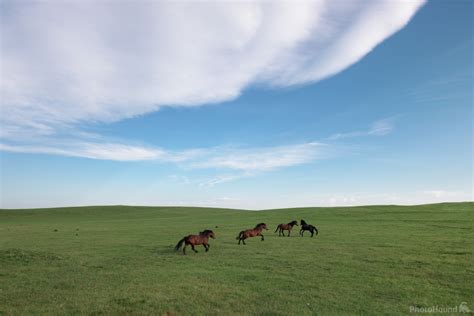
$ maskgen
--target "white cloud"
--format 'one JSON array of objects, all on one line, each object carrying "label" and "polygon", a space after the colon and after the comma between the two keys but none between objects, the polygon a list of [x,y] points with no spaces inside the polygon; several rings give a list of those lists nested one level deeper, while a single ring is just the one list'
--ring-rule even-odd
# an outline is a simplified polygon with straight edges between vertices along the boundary
[{"label": "white cloud", "polygon": [[[359,60],[385,39],[405,26],[425,1],[421,0],[403,1],[383,0],[320,1],[277,2],[119,2],[26,2],[2,1],[1,20],[1,137],[11,139],[31,134],[52,135],[69,126],[76,126],[82,122],[110,122],[158,110],[162,106],[193,106],[235,98],[249,85],[287,86],[320,80],[343,70]],[[153,159],[162,154],[153,150],[134,148],[141,157]],[[104,154],[100,151],[86,146],[90,156],[98,157]]]},{"label": "white cloud", "polygon": [[230,148],[219,148],[215,150],[213,155],[207,159],[194,163],[193,166],[200,168],[225,168],[238,170],[258,172],[261,171],[266,171],[278,168],[306,163],[318,159],[326,158],[330,153],[330,146],[321,143],[313,142],[292,145],[263,148],[240,149]]},{"label": "white cloud", "polygon": [[200,181],[198,184],[199,187],[204,188],[211,188],[219,184],[220,184],[233,181],[238,179],[250,177],[256,175],[254,174],[249,172],[245,172],[245,173],[234,174],[218,175],[214,177]]},{"label": "white cloud", "polygon": [[392,132],[394,128],[393,120],[391,117],[386,119],[379,120],[374,122],[368,130],[360,131],[356,131],[344,133],[339,133],[331,135],[326,139],[331,140],[336,140],[349,138],[369,136],[383,136],[388,134]]},{"label": "white cloud", "polygon": [[[172,151],[159,148],[127,145],[115,143],[72,142],[68,144],[46,145],[13,145],[0,143],[0,150],[9,152],[26,153],[49,154],[103,160],[126,161],[155,161],[173,163],[191,169],[222,169],[243,171],[247,177],[251,173],[263,172],[275,169],[303,164],[332,156],[332,147],[321,143],[311,142],[293,145],[258,148],[248,148],[222,147],[200,148],[178,151]],[[242,177],[242,175],[220,176],[208,182],[212,185]]]},{"label": "white cloud", "polygon": [[154,161],[162,163],[171,163],[186,170],[195,169],[209,169],[218,173],[204,179],[191,180],[185,175],[172,175],[168,177],[176,183],[185,184],[194,184],[201,188],[211,188],[220,184],[254,176],[273,170],[305,164],[335,156],[335,150],[332,146],[322,143],[310,142],[284,146],[264,147],[259,148],[251,147],[244,148],[240,147],[225,146],[205,148],[198,148],[179,151],[172,151],[160,148],[114,143],[85,142],[70,140],[72,141],[46,145],[21,145],[0,143],[0,151],[23,153],[46,154],[103,160],[122,161]]},{"label": "white cloud", "polygon": [[173,156],[166,152],[160,149],[109,143],[75,143],[70,146],[20,145],[16,145],[0,144],[0,150],[9,152],[28,153],[48,154],[87,158],[104,160],[127,161],[154,160],[177,160],[184,159],[184,153]]}]

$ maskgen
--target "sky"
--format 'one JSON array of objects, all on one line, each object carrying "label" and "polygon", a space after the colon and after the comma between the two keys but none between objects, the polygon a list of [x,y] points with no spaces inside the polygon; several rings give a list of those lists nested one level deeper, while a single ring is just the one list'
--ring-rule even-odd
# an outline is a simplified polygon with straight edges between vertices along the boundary
[{"label": "sky", "polygon": [[471,1],[394,1],[357,0],[349,1],[252,2],[121,2],[113,5],[109,2],[1,1],[0,128],[0,208],[21,208],[96,205],[170,205],[260,209],[311,206],[334,206],[380,204],[414,204],[473,200],[473,63],[473,5]]}]

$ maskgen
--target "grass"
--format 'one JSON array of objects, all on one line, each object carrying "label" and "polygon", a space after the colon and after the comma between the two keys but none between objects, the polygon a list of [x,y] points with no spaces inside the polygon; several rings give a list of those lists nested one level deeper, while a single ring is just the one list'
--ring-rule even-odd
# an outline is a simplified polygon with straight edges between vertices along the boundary
[{"label": "grass", "polygon": [[[272,210],[256,212],[199,208],[113,206],[25,210],[0,210],[0,315],[35,314],[154,314],[160,315],[217,314],[301,315],[320,314],[409,314],[410,306],[425,307],[452,307],[464,302],[474,311],[473,225],[474,202],[413,206],[378,206],[346,208],[307,208]],[[189,248],[187,257],[173,250],[174,245],[185,235],[197,232],[206,228],[214,229],[217,236],[207,254],[200,245],[196,255]],[[301,218],[317,226],[320,233],[318,237],[280,237],[273,233],[277,224]],[[248,240],[246,246],[238,246],[235,237],[240,230],[252,227],[259,222],[266,222],[269,228],[262,243],[258,237]]]}]

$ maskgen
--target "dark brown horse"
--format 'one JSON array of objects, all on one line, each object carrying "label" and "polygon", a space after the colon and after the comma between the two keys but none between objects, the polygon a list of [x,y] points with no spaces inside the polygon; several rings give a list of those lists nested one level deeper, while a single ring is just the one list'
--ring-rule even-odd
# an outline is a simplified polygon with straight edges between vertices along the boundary
[{"label": "dark brown horse", "polygon": [[185,256],[186,252],[186,246],[191,245],[192,250],[196,253],[198,252],[195,248],[194,246],[199,245],[203,245],[205,249],[206,252],[209,251],[210,246],[208,243],[209,236],[210,237],[214,239],[215,235],[213,231],[211,230],[203,230],[205,231],[199,233],[199,235],[189,235],[180,240],[176,246],[175,245],[175,250],[179,250],[182,246],[184,242],[183,253]]},{"label": "dark brown horse", "polygon": [[296,219],[291,222],[286,224],[279,224],[276,229],[275,232],[279,231],[279,236],[285,236],[284,234],[284,230],[288,230],[288,237],[290,237],[290,235],[291,231],[294,225],[298,226]]},{"label": "dark brown horse", "polygon": [[257,225],[256,224],[255,228],[242,231],[239,234],[236,238],[238,240],[238,244],[242,243],[240,242],[242,241],[244,245],[246,245],[245,240],[246,239],[250,237],[262,236],[261,237],[261,241],[264,241],[264,236],[262,235],[262,231],[263,229],[268,230],[268,229],[265,223],[261,223]]}]

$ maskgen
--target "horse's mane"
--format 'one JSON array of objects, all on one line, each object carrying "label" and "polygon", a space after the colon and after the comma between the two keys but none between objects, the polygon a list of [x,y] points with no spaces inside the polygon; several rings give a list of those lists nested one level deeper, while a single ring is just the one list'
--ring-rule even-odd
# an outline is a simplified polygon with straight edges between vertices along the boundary
[{"label": "horse's mane", "polygon": [[257,228],[261,226],[265,226],[263,225],[267,226],[266,225],[265,223],[260,223],[256,225],[255,228]]},{"label": "horse's mane", "polygon": [[306,220],[301,219],[301,225],[306,225],[308,224],[304,221]]},{"label": "horse's mane", "polygon": [[207,229],[203,231],[198,234],[203,235],[214,233],[213,232],[212,230],[207,230]]},{"label": "horse's mane", "polygon": [[293,224],[293,225],[298,223],[296,222],[298,221],[294,220],[289,223],[287,224]]}]

